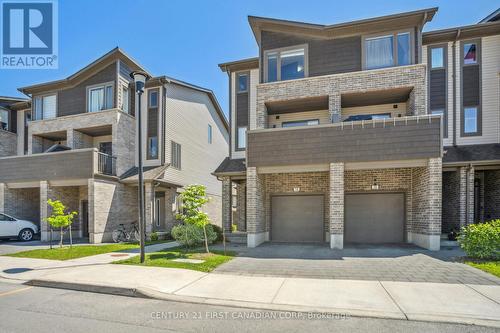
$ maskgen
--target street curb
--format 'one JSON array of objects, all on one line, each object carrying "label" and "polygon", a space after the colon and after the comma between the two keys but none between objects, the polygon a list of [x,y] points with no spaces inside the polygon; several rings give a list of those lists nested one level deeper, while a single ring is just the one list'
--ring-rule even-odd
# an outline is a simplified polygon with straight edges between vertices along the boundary
[{"label": "street curb", "polygon": [[240,301],[192,296],[178,295],[160,292],[149,288],[131,288],[115,286],[107,286],[89,283],[69,282],[61,282],[54,280],[34,279],[26,282],[24,284],[33,286],[80,291],[130,297],[161,300],[197,304],[219,306],[225,306],[249,309],[275,311],[284,311],[316,314],[345,315],[355,317],[401,320],[442,323],[449,323],[469,325],[474,325],[500,328],[500,321],[468,317],[461,317],[442,315],[433,315],[374,311],[364,310],[321,307],[263,303],[247,301]]}]

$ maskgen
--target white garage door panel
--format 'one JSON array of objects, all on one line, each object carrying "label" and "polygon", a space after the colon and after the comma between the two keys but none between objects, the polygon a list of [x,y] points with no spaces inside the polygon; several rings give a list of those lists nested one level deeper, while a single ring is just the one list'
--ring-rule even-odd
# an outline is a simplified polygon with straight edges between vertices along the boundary
[{"label": "white garage door panel", "polygon": [[357,243],[399,243],[404,241],[404,231],[405,209],[404,194],[400,193],[379,193],[377,194],[349,194],[345,196],[345,241]]},{"label": "white garage door panel", "polygon": [[306,196],[300,195],[293,195],[289,196],[273,196],[271,204],[272,209],[271,232],[271,240],[279,242],[320,242],[324,241],[324,197],[320,195],[310,195]]}]

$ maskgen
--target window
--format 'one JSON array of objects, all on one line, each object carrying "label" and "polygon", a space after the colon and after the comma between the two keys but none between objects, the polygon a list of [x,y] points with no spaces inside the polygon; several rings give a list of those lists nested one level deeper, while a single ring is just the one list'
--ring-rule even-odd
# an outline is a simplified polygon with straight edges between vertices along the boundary
[{"label": "window", "polygon": [[431,68],[434,69],[439,68],[443,68],[444,66],[444,48],[442,47],[431,48]]},{"label": "window", "polygon": [[237,138],[237,149],[245,149],[246,147],[246,133],[247,127],[238,127]]},{"label": "window", "polygon": [[463,51],[464,65],[475,64],[477,64],[477,47],[475,43],[465,43],[463,46],[464,50]]},{"label": "window", "polygon": [[410,32],[400,32],[394,34],[364,38],[364,46],[365,60],[364,58],[365,69],[374,69],[387,67],[408,65],[413,62],[412,53],[412,43],[411,45],[412,36]]},{"label": "window", "polygon": [[411,56],[410,39],[410,35],[409,31],[404,33],[399,33],[397,36],[397,44],[398,64],[399,66],[408,65],[411,63]]},{"label": "window", "polygon": [[0,109],[0,129],[5,130],[5,131],[9,130],[9,112],[8,110]]},{"label": "window", "polygon": [[465,107],[464,110],[464,122],[463,120],[464,128],[464,132],[465,134],[476,133],[478,130],[478,108],[476,107]]},{"label": "window", "polygon": [[238,92],[247,92],[248,90],[248,74],[238,74],[238,81],[237,79],[238,85]]},{"label": "window", "polygon": [[129,91],[128,87],[123,86],[122,89],[122,106],[121,108],[123,112],[127,113],[131,112],[129,110]]},{"label": "window", "polygon": [[312,120],[291,121],[285,122],[282,123],[282,127],[291,127],[304,126],[308,126],[319,125],[319,120],[317,119],[314,119]]},{"label": "window", "polygon": [[208,128],[208,143],[211,144],[212,144],[212,127],[209,123]]},{"label": "window", "polygon": [[181,168],[181,145],[173,141],[171,143],[171,163],[172,167],[176,168],[180,170]]},{"label": "window", "polygon": [[108,85],[99,86],[95,87],[88,88],[88,112],[96,112],[113,108],[113,101],[114,97],[113,92],[113,88],[112,83]]},{"label": "window", "polygon": [[48,119],[56,117],[56,95],[48,95],[46,96],[35,97],[34,102],[34,116],[35,114],[34,120]]},{"label": "window", "polygon": [[158,91],[154,90],[149,92],[149,108],[154,108],[158,107]]},{"label": "window", "polygon": [[158,158],[158,137],[154,136],[155,137],[149,137],[148,140],[148,154],[147,159],[149,160]]},{"label": "window", "polygon": [[265,53],[265,63],[266,61],[265,70],[266,70],[265,81],[270,82],[303,78],[307,76],[306,69],[305,47],[301,48],[297,48],[275,51],[270,51]]}]

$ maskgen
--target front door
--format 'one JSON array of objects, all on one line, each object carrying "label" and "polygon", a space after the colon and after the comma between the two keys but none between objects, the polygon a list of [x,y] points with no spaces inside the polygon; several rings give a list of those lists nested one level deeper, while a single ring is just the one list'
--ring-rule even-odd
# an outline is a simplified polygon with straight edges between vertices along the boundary
[{"label": "front door", "polygon": [[89,236],[89,232],[88,223],[89,219],[88,210],[88,201],[84,200],[83,202],[82,200],[82,212],[81,210],[82,218],[82,237],[84,238],[88,238]]}]

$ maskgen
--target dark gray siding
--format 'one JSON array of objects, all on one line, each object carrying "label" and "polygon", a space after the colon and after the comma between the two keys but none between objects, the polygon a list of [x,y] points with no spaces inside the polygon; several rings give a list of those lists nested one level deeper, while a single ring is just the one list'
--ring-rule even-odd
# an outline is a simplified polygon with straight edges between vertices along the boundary
[{"label": "dark gray siding", "polygon": [[446,69],[440,69],[438,70],[432,70],[430,73],[429,91],[430,105],[431,110],[438,109],[446,109]]},{"label": "dark gray siding", "polygon": [[27,155],[19,157],[0,159],[0,179],[5,182],[24,182],[46,180],[54,180],[73,179],[90,178],[94,175],[93,163],[94,151],[89,150],[77,151],[31,155]]},{"label": "dark gray siding", "polygon": [[[116,63],[113,63],[91,77],[82,82],[76,86],[71,88],[58,91],[57,110],[59,116],[64,116],[85,113],[86,111],[86,87],[92,85],[96,84],[116,81]],[[114,92],[116,95],[116,82],[115,84]]]},{"label": "dark gray siding", "polygon": [[403,121],[397,122],[396,126],[386,123],[385,128],[380,121],[373,129],[373,124],[365,124],[364,129],[358,124],[353,128],[347,123],[343,129],[339,126],[323,126],[297,129],[275,130],[248,133],[247,161],[249,167],[276,166],[329,163],[334,162],[359,162],[412,159],[437,157],[441,156],[441,130],[439,117],[430,120],[409,120],[407,126]]},{"label": "dark gray siding", "polygon": [[[261,63],[264,64],[264,51],[279,48],[303,44],[308,44],[308,49],[309,65],[308,69],[310,77],[356,71],[362,70],[361,57],[361,36],[324,40],[326,39],[315,38],[277,32],[262,31],[261,40]],[[263,66],[261,66],[261,76],[263,79]]]},{"label": "dark gray siding", "polygon": [[246,93],[237,93],[236,96],[236,120],[237,126],[248,126],[249,104],[249,99],[248,92],[244,92]]},{"label": "dark gray siding", "polygon": [[479,70],[480,68],[478,64],[474,66],[463,66],[463,76],[462,80],[463,84],[463,106],[476,106],[480,105],[480,75]]}]

